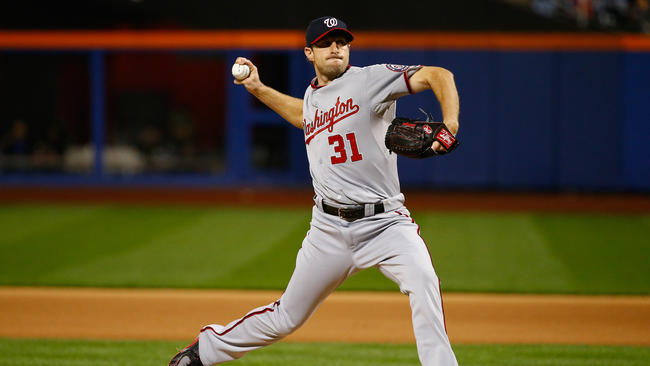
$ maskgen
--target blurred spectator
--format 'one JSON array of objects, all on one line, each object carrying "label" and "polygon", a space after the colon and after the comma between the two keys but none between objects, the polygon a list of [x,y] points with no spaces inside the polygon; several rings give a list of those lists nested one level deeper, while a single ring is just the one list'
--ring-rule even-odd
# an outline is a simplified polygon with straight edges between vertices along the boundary
[{"label": "blurred spectator", "polygon": [[165,126],[165,130],[163,130],[155,123],[147,124],[138,132],[137,136],[136,147],[144,155],[146,170],[152,172],[195,172],[201,170],[197,158],[195,127],[193,122],[189,115],[183,110],[177,109],[171,113]]},{"label": "blurred spectator", "polygon": [[588,27],[590,22],[593,15],[592,10],[592,5],[591,0],[574,0],[574,6],[575,18],[578,25],[584,28]]},{"label": "blurred spectator", "polygon": [[561,0],[531,0],[531,6],[532,10],[538,14],[547,17],[552,17],[556,16],[559,8],[559,4]]},{"label": "blurred spectator", "polygon": [[136,146],[143,156],[145,170],[152,172],[163,171],[167,169],[169,159],[168,158],[169,154],[164,145],[164,138],[163,133],[157,125],[153,124],[148,124],[139,131],[137,137]]},{"label": "blurred spectator", "polygon": [[21,119],[17,119],[12,123],[11,127],[7,133],[3,138],[1,143],[2,149],[2,153],[6,155],[25,155],[31,153],[31,144],[28,139],[28,133],[29,127],[27,123]]},{"label": "blurred spectator", "polygon": [[634,22],[637,22],[640,26],[642,32],[646,33],[650,33],[650,0],[634,0],[631,9],[631,16]]},{"label": "blurred spectator", "polygon": [[629,11],[629,0],[593,0],[593,4],[595,17],[595,22],[600,26],[604,28],[618,28],[626,24]]},{"label": "blurred spectator", "polygon": [[29,135],[29,125],[23,119],[15,119],[10,128],[0,140],[0,150],[3,156],[3,160],[2,167],[4,171],[25,171],[30,169],[29,157],[33,151],[33,145]]},{"label": "blurred spectator", "polygon": [[54,123],[49,126],[43,138],[39,139],[35,144],[34,151],[32,158],[32,163],[33,169],[41,171],[61,171],[62,167],[62,158],[66,148],[66,135],[61,126],[61,123]]},{"label": "blurred spectator", "polygon": [[137,139],[137,146],[145,156],[149,157],[155,154],[157,150],[161,148],[163,144],[163,135],[161,130],[155,125],[149,124],[144,127],[139,133]]},{"label": "blurred spectator", "polygon": [[[144,160],[139,152],[134,147],[123,145],[105,146],[102,156],[105,172],[112,174],[117,174],[132,175],[141,172],[144,166]],[[93,167],[95,151],[93,146],[88,145],[82,146],[74,146],[67,149],[64,155],[63,164],[66,172],[79,173],[89,173]]]},{"label": "blurred spectator", "polygon": [[531,9],[542,16],[569,19],[575,21],[581,28],[589,28],[601,30],[615,30],[650,32],[650,23],[649,0],[531,0],[530,5]]},{"label": "blurred spectator", "polygon": [[177,163],[174,170],[180,172],[186,172],[196,170],[198,168],[195,163],[196,152],[195,131],[194,125],[190,117],[185,111],[179,110],[174,110],[171,115],[168,124],[170,149],[177,159]]}]

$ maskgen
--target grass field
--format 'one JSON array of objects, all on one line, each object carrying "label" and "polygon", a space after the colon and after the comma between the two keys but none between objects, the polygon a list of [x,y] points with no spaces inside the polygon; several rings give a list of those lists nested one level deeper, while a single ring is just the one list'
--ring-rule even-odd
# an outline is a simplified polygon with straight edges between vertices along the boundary
[{"label": "grass field", "polygon": [[[167,364],[171,355],[184,345],[176,342],[130,341],[29,340],[0,339],[0,366],[158,366]],[[454,349],[460,365],[470,366],[645,366],[650,356],[650,348],[643,347],[579,346],[551,345],[455,345]],[[267,348],[252,352],[233,364],[244,366],[344,366],[362,366],[391,365],[396,366],[419,365],[415,346],[410,345],[316,344],[279,343]]]},{"label": "grass field", "polygon": [[[107,205],[78,206],[36,205],[0,205],[0,285],[51,286],[226,288],[284,289],[293,268],[296,253],[309,226],[309,209],[262,209],[223,207],[207,208],[185,207],[118,207]],[[445,291],[540,293],[623,294],[650,294],[650,215],[499,213],[460,213],[412,212],[428,245]],[[183,343],[142,341],[27,340],[0,338],[0,366],[69,366],[164,365]],[[627,366],[648,365],[650,347],[536,345],[453,345],[462,366],[593,366],[606,365]],[[300,344],[280,343],[252,353],[235,364],[241,365],[316,366],[419,365],[415,345]],[[360,290],[397,290],[396,286],[373,269],[353,276],[341,288]]]},{"label": "grass field", "polygon": [[[274,209],[146,207],[6,205],[0,208],[0,285],[47,285],[70,286],[229,288],[283,289],[291,275],[297,251],[309,225],[309,209]],[[428,245],[445,291],[512,292],[531,293],[650,294],[650,215],[626,215],[506,213],[454,213],[412,212]],[[368,290],[395,290],[396,286],[373,269],[356,274],[343,285],[343,289]]]}]

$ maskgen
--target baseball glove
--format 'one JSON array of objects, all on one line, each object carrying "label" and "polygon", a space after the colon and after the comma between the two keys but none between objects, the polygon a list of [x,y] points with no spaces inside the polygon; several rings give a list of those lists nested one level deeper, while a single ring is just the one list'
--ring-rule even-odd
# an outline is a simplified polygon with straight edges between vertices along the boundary
[{"label": "baseball glove", "polygon": [[[432,116],[423,111],[427,117],[426,121],[421,121],[409,118],[401,117],[396,117],[388,128],[385,138],[385,144],[389,151],[411,158],[427,158],[436,155],[440,155],[451,152],[459,145],[459,141],[455,137],[449,130],[443,122],[433,122]],[[434,141],[438,141],[443,147],[444,151],[433,151],[432,146]]]}]

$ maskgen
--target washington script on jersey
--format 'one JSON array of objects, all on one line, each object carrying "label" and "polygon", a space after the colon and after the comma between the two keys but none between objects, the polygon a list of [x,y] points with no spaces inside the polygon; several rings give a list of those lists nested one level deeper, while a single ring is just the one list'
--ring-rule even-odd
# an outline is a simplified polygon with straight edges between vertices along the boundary
[{"label": "washington script on jersey", "polygon": [[327,111],[323,111],[316,109],[313,121],[310,122],[303,118],[303,128],[306,139],[305,143],[308,144],[311,140],[315,136],[326,129],[333,133],[333,125],[358,112],[359,108],[358,104],[355,104],[352,98],[350,98],[342,104],[338,96],[335,105]]}]

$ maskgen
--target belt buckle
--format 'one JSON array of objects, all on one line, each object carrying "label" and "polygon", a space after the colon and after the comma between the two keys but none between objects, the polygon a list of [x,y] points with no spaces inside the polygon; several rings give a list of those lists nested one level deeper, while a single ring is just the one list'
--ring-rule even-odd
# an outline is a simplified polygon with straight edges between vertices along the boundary
[{"label": "belt buckle", "polygon": [[354,212],[349,210],[347,210],[344,208],[339,207],[338,209],[337,207],[337,216],[346,221],[351,222],[355,221],[358,217],[354,217]]}]

